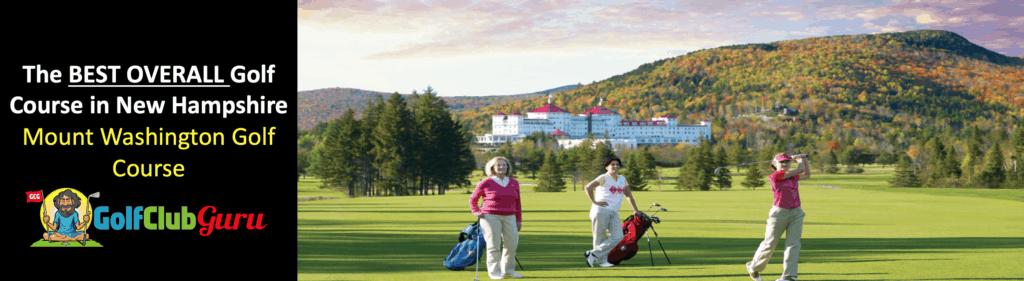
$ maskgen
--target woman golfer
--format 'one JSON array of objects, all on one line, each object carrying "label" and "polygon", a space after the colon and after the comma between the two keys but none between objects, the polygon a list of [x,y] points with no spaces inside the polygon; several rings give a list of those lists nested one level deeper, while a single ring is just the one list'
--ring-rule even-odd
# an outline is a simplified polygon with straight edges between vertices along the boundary
[{"label": "woman golfer", "polygon": [[[496,157],[487,162],[485,167],[488,177],[480,182],[473,193],[469,201],[473,215],[478,217],[487,245],[487,264],[488,274],[491,279],[518,278],[525,277],[514,271],[516,251],[518,244],[518,233],[522,226],[522,211],[520,200],[519,183],[507,176],[511,168],[508,160],[503,157]],[[478,207],[478,200],[483,196],[483,207]],[[503,248],[500,252],[499,245]]]},{"label": "woman golfer", "polygon": [[801,204],[798,191],[798,181],[810,178],[810,170],[806,166],[805,156],[801,155],[794,156],[798,167],[789,171],[791,159],[789,156],[780,153],[773,159],[772,168],[776,171],[769,175],[774,198],[773,206],[770,211],[764,239],[757,250],[752,260],[746,264],[746,268],[752,279],[756,281],[761,281],[762,279],[759,273],[765,269],[782,234],[786,233],[786,247],[782,278],[775,281],[785,280],[795,281],[797,277],[798,259],[801,245],[800,240],[805,213],[800,208]]},{"label": "woman golfer", "polygon": [[635,215],[640,217],[641,213],[636,205],[624,176],[617,174],[621,167],[621,160],[613,158],[606,160],[603,164],[607,172],[588,184],[584,189],[592,204],[590,218],[592,222],[593,248],[585,252],[588,266],[593,267],[597,265],[603,267],[610,267],[615,266],[607,261],[607,256],[610,252],[623,238],[622,226],[618,213],[624,196],[632,206]]}]

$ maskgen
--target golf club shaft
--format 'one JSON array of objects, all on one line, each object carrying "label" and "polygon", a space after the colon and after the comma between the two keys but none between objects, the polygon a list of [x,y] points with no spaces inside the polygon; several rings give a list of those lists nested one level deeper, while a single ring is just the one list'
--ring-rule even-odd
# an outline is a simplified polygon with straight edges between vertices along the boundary
[{"label": "golf club shaft", "polygon": [[519,262],[517,257],[514,257],[514,258],[516,262],[519,266],[521,270],[524,270],[520,262]]},{"label": "golf club shaft", "polygon": [[[761,163],[770,162],[774,160],[766,160],[764,161],[755,162],[749,163],[744,163],[740,164],[732,165],[717,167],[714,172],[716,175],[719,174],[720,169],[730,167],[740,166],[757,164]],[[799,154],[795,155],[792,156],[795,156],[806,157],[806,155],[804,154]]]},{"label": "golf club shaft", "polygon": [[668,257],[662,244],[661,242],[660,244],[660,239],[656,231],[655,232],[652,224],[651,228],[652,232],[654,232],[657,241],[662,249],[668,263],[671,264],[671,262]]},{"label": "golf club shaft", "polygon": [[653,255],[652,251],[649,237],[650,233],[648,231],[647,236],[647,240],[649,247],[649,253],[651,260],[652,266],[654,266]]}]

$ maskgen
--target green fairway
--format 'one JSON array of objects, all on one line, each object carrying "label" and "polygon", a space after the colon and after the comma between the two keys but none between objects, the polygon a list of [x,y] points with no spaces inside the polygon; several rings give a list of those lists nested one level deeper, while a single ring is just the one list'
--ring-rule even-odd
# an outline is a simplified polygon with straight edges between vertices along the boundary
[{"label": "green fairway", "polygon": [[[1024,190],[909,189],[885,187],[892,168],[869,167],[863,175],[818,175],[801,183],[801,198],[806,215],[800,256],[799,280],[1021,280],[1020,264],[1024,256]],[[518,256],[526,270],[517,270],[528,278],[548,280],[567,279],[629,280],[648,279],[711,280],[750,280],[742,265],[751,258],[763,237],[772,195],[767,185],[754,191],[738,187],[743,174],[733,172],[735,187],[728,191],[678,191],[673,188],[679,169],[666,169],[672,185],[666,181],[661,191],[633,192],[642,211],[655,202],[670,210],[656,214],[663,222],[654,226],[673,264],[668,264],[652,233],[653,267],[646,240],[641,240],[639,254],[616,268],[587,268],[582,253],[591,247],[589,212],[590,204],[583,191],[555,193],[534,193],[529,186],[523,186],[522,201],[524,209]],[[441,265],[463,228],[476,220],[469,212],[468,195],[454,189],[446,195],[333,199],[298,202],[297,263],[299,280],[473,280],[474,270],[454,272]],[[298,196],[346,196],[341,192],[317,189],[315,179],[299,182]],[[765,280],[774,280],[782,273],[783,240],[763,275]],[[625,202],[619,216],[625,218],[631,211]],[[485,261],[481,266],[480,280],[487,280]],[[521,176],[523,184],[537,182]],[[826,184],[840,189],[817,187]]]}]

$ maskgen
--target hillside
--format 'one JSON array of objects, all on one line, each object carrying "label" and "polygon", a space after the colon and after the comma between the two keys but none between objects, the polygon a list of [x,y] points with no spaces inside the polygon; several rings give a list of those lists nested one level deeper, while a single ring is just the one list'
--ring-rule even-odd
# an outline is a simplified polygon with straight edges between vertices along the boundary
[{"label": "hillside", "polygon": [[[386,99],[391,93],[379,92],[348,88],[326,88],[314,90],[298,92],[297,124],[299,129],[309,129],[319,123],[340,117],[345,110],[350,108],[355,111],[357,117],[361,117],[361,112],[365,109],[367,102],[376,94],[382,95]],[[568,85],[533,93],[498,96],[468,96],[442,97],[454,113],[491,105],[529,99],[578,88],[583,85]],[[410,94],[402,94],[407,97]]]},{"label": "hillside", "polygon": [[[932,134],[977,125],[986,130],[997,128],[1007,130],[1018,126],[1024,113],[1024,59],[999,54],[974,44],[957,34],[945,31],[923,30],[897,33],[822,37],[715,48],[646,64],[630,72],[572,90],[555,94],[554,104],[575,114],[597,106],[599,97],[605,99],[604,105],[623,115],[624,119],[645,119],[666,114],[679,115],[681,124],[706,119],[728,117],[727,126],[720,123],[713,130],[716,139],[740,139],[749,137],[747,131],[760,132],[769,127],[775,132],[794,127],[805,133],[818,135],[822,132],[864,139],[873,144],[882,143],[887,135],[900,134],[908,140],[919,134]],[[459,113],[461,119],[469,121],[473,134],[490,133],[490,115],[496,112],[529,111],[547,103],[544,97],[497,104]],[[776,106],[799,110],[799,114],[783,123],[736,117]]]}]

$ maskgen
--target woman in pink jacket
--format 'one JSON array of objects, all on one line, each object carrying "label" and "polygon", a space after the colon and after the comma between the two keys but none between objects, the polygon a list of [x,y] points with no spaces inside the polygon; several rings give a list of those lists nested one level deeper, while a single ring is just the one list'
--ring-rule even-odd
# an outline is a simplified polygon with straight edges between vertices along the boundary
[{"label": "woman in pink jacket", "polygon": [[[487,264],[488,274],[491,279],[519,278],[524,276],[514,271],[516,251],[518,244],[518,233],[522,226],[522,210],[520,202],[519,182],[507,176],[511,168],[510,163],[505,157],[495,157],[486,164],[485,169],[489,177],[483,180],[478,184],[469,201],[473,215],[479,218],[480,225],[487,244]],[[483,196],[483,207],[478,206],[478,201]],[[503,249],[499,252],[498,245],[502,245]]]}]

